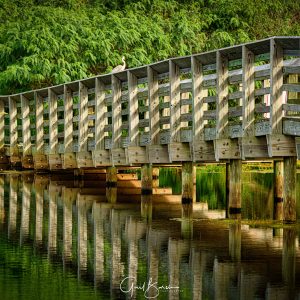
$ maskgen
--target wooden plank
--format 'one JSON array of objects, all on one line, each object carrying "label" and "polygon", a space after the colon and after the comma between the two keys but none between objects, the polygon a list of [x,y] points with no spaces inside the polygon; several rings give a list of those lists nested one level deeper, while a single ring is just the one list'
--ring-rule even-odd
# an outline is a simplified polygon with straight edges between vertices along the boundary
[{"label": "wooden plank", "polygon": [[270,120],[265,120],[263,121],[262,121],[255,123],[255,136],[261,136],[265,135],[270,134],[271,130],[271,125],[269,121]]},{"label": "wooden plank", "polygon": [[128,79],[129,107],[129,131],[128,133],[130,142],[129,145],[132,146],[139,146],[139,117],[138,96],[138,89],[137,82],[138,84],[137,78],[132,72],[128,71],[127,74]]},{"label": "wooden plank", "polygon": [[283,157],[292,156],[296,156],[297,154],[296,149],[295,138],[291,136],[289,136],[278,134],[273,134],[271,135],[267,135],[268,149],[269,157],[280,157],[285,156]]},{"label": "wooden plank", "polygon": [[77,167],[80,168],[87,168],[94,167],[93,161],[92,158],[92,153],[89,151],[81,151],[77,153],[76,154]]},{"label": "wooden plank", "polygon": [[246,137],[253,137],[255,134],[254,122],[255,120],[254,116],[255,104],[255,98],[254,93],[255,89],[254,72],[254,54],[244,45],[242,50],[243,78],[243,121],[242,125],[243,135]]},{"label": "wooden plank", "polygon": [[300,91],[300,85],[298,84],[283,84],[282,86],[282,90],[285,91],[299,93]]},{"label": "wooden plank", "polygon": [[111,148],[111,153],[112,165],[124,165],[128,164],[127,160],[127,156],[124,148],[113,148],[112,150]]},{"label": "wooden plank", "polygon": [[148,87],[148,97],[150,105],[149,106],[150,133],[151,137],[150,142],[151,140],[151,144],[158,144],[159,142],[159,129],[160,131],[159,122],[159,106],[158,85],[158,81],[157,72],[154,70],[149,66],[147,67]]},{"label": "wooden plank", "polygon": [[283,121],[283,133],[288,135],[299,136],[300,136],[300,123],[298,118],[285,118]]},{"label": "wooden plank", "polygon": [[283,51],[280,45],[276,43],[273,37],[270,41],[270,119],[272,134],[282,134],[282,120],[283,114],[282,105],[284,102],[282,90],[283,78],[283,74],[282,70],[283,66]]},{"label": "wooden plank", "polygon": [[103,149],[105,150],[96,150],[92,151],[92,156],[94,167],[105,166],[110,166],[112,165],[111,156],[109,152],[110,151]]},{"label": "wooden plank", "polygon": [[180,142],[180,128],[181,127],[180,114],[180,70],[179,66],[175,64],[171,59],[169,62],[170,84],[170,125],[171,133],[170,142]]},{"label": "wooden plank", "polygon": [[79,82],[79,121],[78,126],[79,130],[78,137],[79,152],[85,152],[87,151],[88,143],[88,90],[86,86],[81,82]]},{"label": "wooden plank", "polygon": [[285,111],[296,112],[300,112],[300,105],[298,104],[283,104],[283,110]]},{"label": "wooden plank", "polygon": [[250,158],[267,158],[269,157],[268,153],[268,149],[266,137],[265,136],[259,137],[253,137],[249,136],[251,137],[243,137],[242,142],[242,155],[243,159]]},{"label": "wooden plank", "polygon": [[64,152],[72,152],[73,148],[73,105],[72,92],[70,88],[69,89],[67,85],[64,85]]},{"label": "wooden plank", "polygon": [[195,162],[198,161],[214,161],[215,159],[214,147],[213,142],[210,142],[198,140],[194,140],[193,145],[193,159]]},{"label": "wooden plank", "polygon": [[173,142],[168,145],[169,157],[171,162],[182,161],[190,161],[192,160],[191,151],[189,143]]},{"label": "wooden plank", "polygon": [[50,170],[61,170],[63,166],[62,167],[62,162],[61,155],[57,153],[51,153],[53,154],[48,154],[48,161]]},{"label": "wooden plank", "polygon": [[22,116],[22,128],[23,148],[23,156],[31,155],[32,154],[31,149],[31,139],[30,124],[29,111],[30,113],[29,100],[23,95],[21,95]]},{"label": "wooden plank", "polygon": [[241,155],[239,143],[237,139],[216,139],[214,142],[215,155],[217,162],[221,159],[240,159]]},{"label": "wooden plank", "polygon": [[61,158],[62,168],[65,169],[73,169],[78,168],[76,158],[76,154],[72,152],[66,152],[62,154],[61,153]]},{"label": "wooden plank", "polygon": [[220,51],[217,51],[216,59],[217,63],[217,83],[216,90],[217,94],[216,111],[216,138],[219,139],[228,137],[228,57],[222,55]]},{"label": "wooden plank", "polygon": [[146,147],[142,147],[136,146],[137,147],[130,146],[132,147],[128,147],[127,153],[128,157],[128,163],[131,164],[138,164],[149,163],[148,152],[148,151]]},{"label": "wooden plank", "polygon": [[149,148],[149,159],[150,163],[170,163],[168,148],[166,146],[162,145],[150,145]]}]

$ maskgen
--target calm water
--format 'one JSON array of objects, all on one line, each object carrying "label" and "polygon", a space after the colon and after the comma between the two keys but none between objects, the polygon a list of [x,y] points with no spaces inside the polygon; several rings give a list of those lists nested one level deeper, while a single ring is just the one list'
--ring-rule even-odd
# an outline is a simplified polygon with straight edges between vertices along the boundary
[{"label": "calm water", "polygon": [[[102,184],[91,182],[79,183],[70,178],[64,181],[50,181],[43,175],[0,175],[0,299],[144,299],[148,298],[161,299],[300,299],[300,275],[299,226],[281,228],[266,226],[258,226],[259,222],[229,222],[224,220],[225,212],[224,173],[197,171],[197,197],[200,202],[194,205],[194,217],[192,221],[181,217],[181,206],[174,204],[151,204],[149,197],[144,198],[136,204],[117,203],[113,205],[103,202],[106,196],[97,194],[95,187]],[[272,174],[256,173],[243,173],[243,218],[256,220],[269,219],[273,214],[272,193]],[[180,172],[173,170],[161,172],[160,186],[172,185],[174,194],[180,192]]]}]

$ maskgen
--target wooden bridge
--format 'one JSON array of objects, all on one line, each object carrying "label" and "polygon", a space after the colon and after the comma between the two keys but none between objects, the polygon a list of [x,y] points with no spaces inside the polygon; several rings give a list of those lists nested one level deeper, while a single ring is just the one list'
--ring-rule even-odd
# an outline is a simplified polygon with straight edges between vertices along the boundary
[{"label": "wooden bridge", "polygon": [[[221,161],[229,162],[229,168],[232,175],[229,186],[232,199],[240,199],[240,177],[241,161],[249,159],[283,159],[285,168],[285,197],[288,203],[295,198],[296,159],[300,157],[300,84],[299,80],[300,68],[300,36],[296,37],[276,37],[190,56],[174,58],[148,65],[123,71],[118,73],[108,74],[23,93],[0,97],[0,142],[1,156],[0,163],[3,169],[8,165],[43,170],[75,169],[162,164],[183,164],[187,175],[183,181],[183,193],[188,190],[183,199],[190,198],[193,163]],[[240,205],[232,203],[233,214]],[[278,172],[282,177],[281,165]],[[284,196],[277,196],[280,202]],[[294,215],[285,219],[295,219]]]}]

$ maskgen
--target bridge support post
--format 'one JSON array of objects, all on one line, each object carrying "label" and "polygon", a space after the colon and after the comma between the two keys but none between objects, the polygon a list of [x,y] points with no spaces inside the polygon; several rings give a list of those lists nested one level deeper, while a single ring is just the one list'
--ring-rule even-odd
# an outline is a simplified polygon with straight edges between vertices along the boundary
[{"label": "bridge support post", "polygon": [[236,219],[240,217],[241,213],[241,182],[242,166],[242,162],[239,158],[235,160],[230,160],[229,167],[230,178],[229,179],[229,199],[228,208],[229,218]]},{"label": "bridge support post", "polygon": [[195,167],[194,167],[192,162],[183,162],[182,165],[182,204],[190,204],[195,201],[194,196],[195,196],[194,189],[195,171]]},{"label": "bridge support post", "polygon": [[152,195],[152,165],[148,164],[143,164],[141,167],[141,195]]},{"label": "bridge support post", "polygon": [[274,161],[274,203],[273,216],[274,220],[282,220],[283,218],[283,161]]},{"label": "bridge support post", "polygon": [[286,222],[295,222],[296,220],[296,167],[297,161],[296,157],[284,157],[284,180],[283,197],[284,201],[283,202],[283,220]]},{"label": "bridge support post", "polygon": [[152,167],[152,187],[154,188],[158,188],[159,186],[159,168],[157,167]]},{"label": "bridge support post", "polygon": [[106,193],[107,201],[111,203],[116,203],[117,199],[117,168],[113,166],[111,167],[107,167],[106,170]]}]

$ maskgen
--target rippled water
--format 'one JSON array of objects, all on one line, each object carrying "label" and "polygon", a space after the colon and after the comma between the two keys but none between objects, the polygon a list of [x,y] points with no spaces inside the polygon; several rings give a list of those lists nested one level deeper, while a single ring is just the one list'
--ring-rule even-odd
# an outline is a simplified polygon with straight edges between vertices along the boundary
[{"label": "rippled water", "polygon": [[[101,183],[86,182],[79,184],[69,177],[65,180],[49,181],[45,175],[0,175],[0,299],[143,299],[151,297],[159,299],[300,299],[300,283],[299,226],[280,227],[260,222],[241,222],[224,220],[225,212],[224,173],[198,173],[197,197],[201,202],[194,204],[194,219],[181,218],[182,206],[175,204],[151,203],[149,196],[143,196],[138,202],[127,204],[123,202],[114,204],[105,202],[105,196],[97,193],[96,185],[102,193]],[[272,215],[272,174],[246,173],[243,178],[243,218],[258,220],[269,219]],[[177,177],[171,171],[160,179],[163,186],[172,178],[173,191],[180,193]],[[134,195],[131,202],[140,196]]]}]

